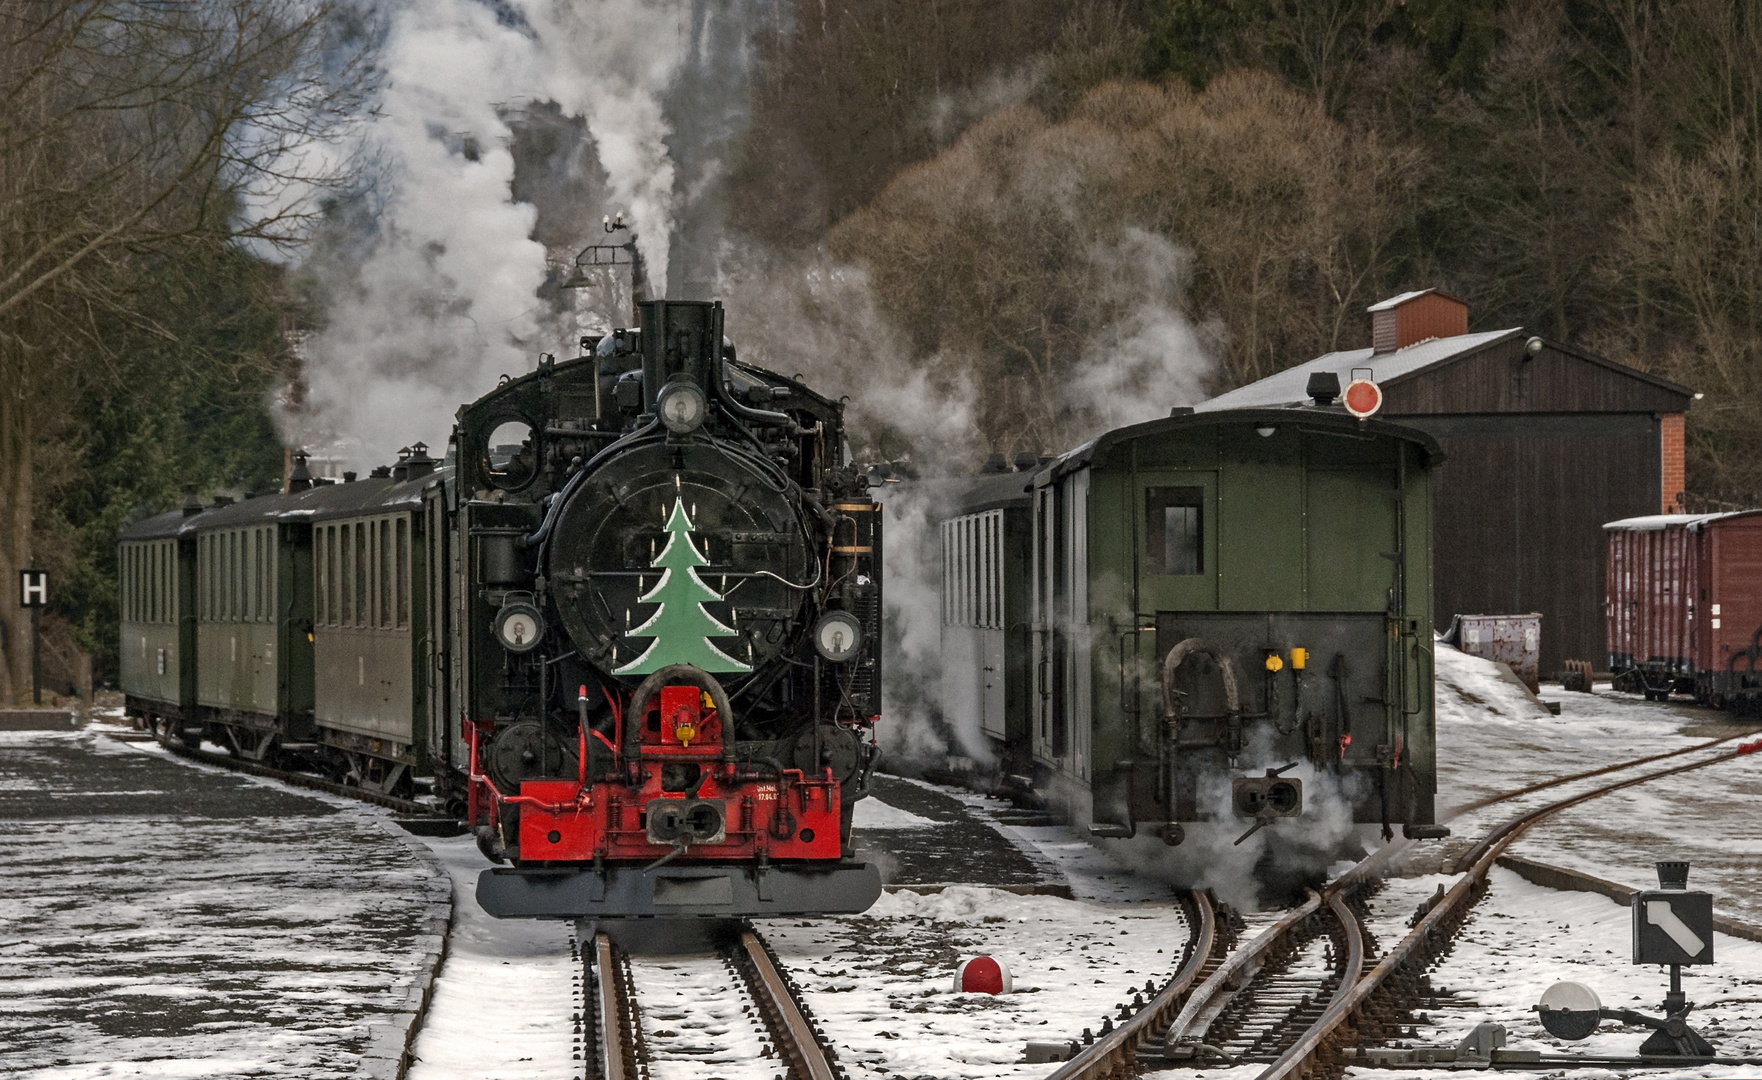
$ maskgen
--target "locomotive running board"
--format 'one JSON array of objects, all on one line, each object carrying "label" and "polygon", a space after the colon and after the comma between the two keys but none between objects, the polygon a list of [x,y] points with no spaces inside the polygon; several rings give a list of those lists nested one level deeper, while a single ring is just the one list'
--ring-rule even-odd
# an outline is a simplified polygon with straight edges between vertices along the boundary
[{"label": "locomotive running board", "polygon": [[772,865],[763,872],[748,866],[674,866],[647,872],[639,867],[609,867],[603,874],[588,870],[490,868],[480,874],[475,892],[480,906],[493,917],[550,919],[672,917],[764,917],[863,913],[880,897],[883,888],[877,866],[863,863],[840,863],[826,869]]}]

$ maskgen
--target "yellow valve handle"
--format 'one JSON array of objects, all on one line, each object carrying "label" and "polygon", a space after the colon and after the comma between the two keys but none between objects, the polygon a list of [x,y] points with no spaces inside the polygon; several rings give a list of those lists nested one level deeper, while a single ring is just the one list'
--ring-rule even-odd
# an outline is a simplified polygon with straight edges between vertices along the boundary
[{"label": "yellow valve handle", "polygon": [[1283,669],[1284,663],[1281,657],[1274,652],[1266,657],[1265,666],[1268,671],[1275,673]]},{"label": "yellow valve handle", "polygon": [[694,725],[690,723],[676,725],[674,729],[675,736],[683,747],[689,748],[691,742],[695,737],[697,733]]}]

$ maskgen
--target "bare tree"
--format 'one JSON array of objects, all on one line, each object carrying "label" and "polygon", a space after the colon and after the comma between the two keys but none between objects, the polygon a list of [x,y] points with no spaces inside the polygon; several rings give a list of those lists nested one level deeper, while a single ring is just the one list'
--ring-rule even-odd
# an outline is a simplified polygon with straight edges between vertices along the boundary
[{"label": "bare tree", "polygon": [[[1187,371],[1206,366],[1213,385],[1236,386],[1363,336],[1362,308],[1379,296],[1398,264],[1396,239],[1411,226],[1418,158],[1332,123],[1314,100],[1284,88],[1270,74],[1239,72],[1219,77],[1203,94],[1138,82],[1104,84],[1079,101],[1062,124],[1025,105],[991,115],[935,160],[904,171],[876,200],[832,231],[832,251],[867,268],[881,305],[908,336],[915,364],[966,366],[984,389],[977,420],[993,450],[1063,447],[1091,432],[1106,412],[1104,400],[1081,389],[1097,366],[1131,351],[1120,326],[1145,326],[1146,311],[1179,312],[1195,338],[1209,339],[1212,365],[1189,356]],[[1144,387],[1169,405],[1175,387]],[[1183,368],[1171,362],[1160,374],[1177,380]]]},{"label": "bare tree", "polygon": [[[346,176],[349,162],[338,137],[366,91],[359,46],[346,39],[352,25],[326,4],[292,0],[194,0],[171,4],[134,0],[14,0],[0,8],[0,581],[32,562],[33,458],[40,433],[68,406],[71,386],[107,360],[100,317],[122,317],[152,327],[154,315],[131,304],[131,273],[142,255],[250,239],[268,245],[297,244],[322,192]],[[7,604],[0,699],[15,697],[28,683],[28,636],[21,614]]]}]

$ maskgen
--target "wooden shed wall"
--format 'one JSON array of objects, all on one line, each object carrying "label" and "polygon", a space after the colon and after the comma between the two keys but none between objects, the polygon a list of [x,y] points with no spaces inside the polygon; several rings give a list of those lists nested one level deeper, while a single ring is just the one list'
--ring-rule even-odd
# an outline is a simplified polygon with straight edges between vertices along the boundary
[{"label": "wooden shed wall", "polygon": [[[1471,354],[1389,381],[1383,387],[1385,398],[1384,413],[1392,418],[1418,415],[1506,413],[1669,413],[1687,410],[1688,396],[1637,376],[1550,346],[1544,347],[1538,356],[1526,359],[1525,336],[1517,335]],[[1655,499],[1649,512],[1657,513]]]},{"label": "wooden shed wall", "polygon": [[1550,678],[1568,658],[1603,663],[1607,655],[1604,595],[1604,522],[1656,512],[1659,505],[1659,423],[1648,413],[1576,415],[1413,416],[1400,418],[1436,436],[1448,456],[1435,475],[1435,612],[1441,630],[1456,613],[1542,613],[1541,671]]}]

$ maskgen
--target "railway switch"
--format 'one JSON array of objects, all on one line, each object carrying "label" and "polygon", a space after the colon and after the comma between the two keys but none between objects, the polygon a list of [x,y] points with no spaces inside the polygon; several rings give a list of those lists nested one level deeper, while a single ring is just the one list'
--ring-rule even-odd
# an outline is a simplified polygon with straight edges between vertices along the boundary
[{"label": "railway switch", "polygon": [[1602,1019],[1611,1019],[1652,1029],[1638,1050],[1641,1056],[1712,1057],[1717,1051],[1686,1023],[1694,1004],[1686,999],[1681,987],[1680,968],[1685,964],[1709,964],[1713,962],[1713,923],[1711,894],[1686,890],[1689,863],[1673,860],[1657,862],[1661,889],[1637,891],[1632,898],[1634,964],[1665,964],[1670,966],[1670,988],[1659,1010],[1666,1014],[1660,1018],[1625,1009],[1604,1008],[1594,991],[1581,983],[1558,982],[1545,993],[1535,1008],[1545,1029],[1557,1037],[1575,1041],[1590,1037]]}]

